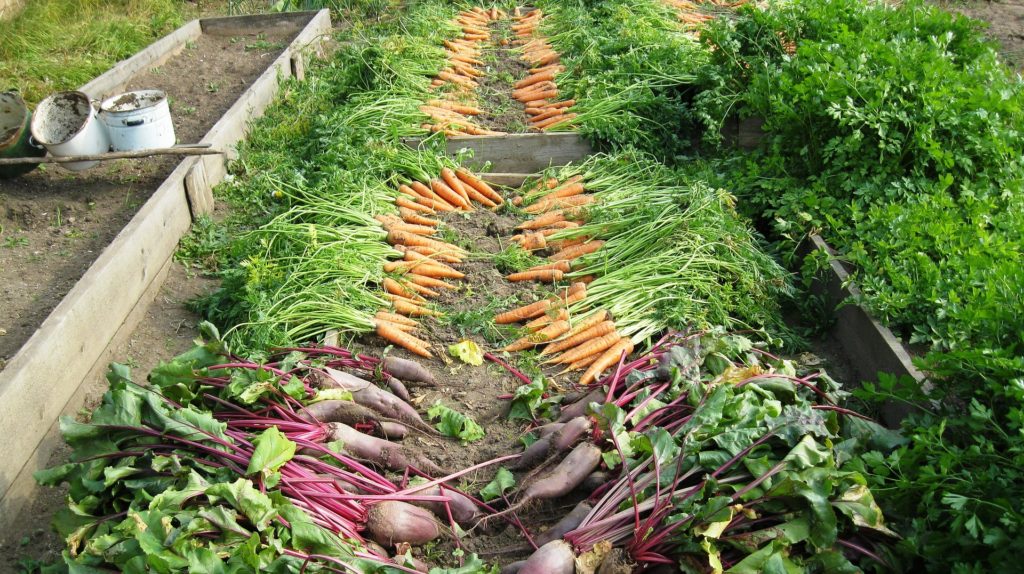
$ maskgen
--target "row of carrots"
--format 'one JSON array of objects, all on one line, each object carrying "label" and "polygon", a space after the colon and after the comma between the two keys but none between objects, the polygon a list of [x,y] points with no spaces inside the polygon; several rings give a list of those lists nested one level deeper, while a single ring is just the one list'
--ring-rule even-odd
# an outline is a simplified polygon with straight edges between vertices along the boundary
[{"label": "row of carrots", "polygon": [[531,128],[544,131],[563,124],[575,118],[575,114],[569,111],[575,104],[574,100],[558,101],[559,93],[554,77],[566,69],[561,64],[559,55],[545,38],[538,34],[538,27],[543,18],[543,12],[539,9],[533,10],[523,16],[517,7],[513,20],[512,29],[516,36],[515,44],[520,45],[522,52],[522,59],[531,65],[529,76],[515,83],[512,97],[524,104]]},{"label": "row of carrots", "polygon": [[[573,176],[561,182],[554,178],[549,178],[538,183],[529,193],[543,192],[542,198],[523,209],[528,213],[536,215],[534,219],[522,223],[515,228],[522,232],[512,237],[523,249],[534,252],[546,249],[553,251],[548,257],[549,263],[536,266],[520,272],[510,274],[506,278],[512,282],[533,281],[552,283],[562,280],[570,271],[573,260],[596,251],[603,245],[603,241],[584,236],[569,239],[549,240],[550,236],[561,231],[578,227],[582,223],[581,210],[595,202],[594,196],[587,193],[581,176]],[[513,202],[522,202],[518,196]]]},{"label": "row of carrots", "polygon": [[437,74],[431,83],[431,89],[438,89],[447,84],[453,88],[420,106],[420,111],[429,116],[431,121],[420,126],[434,132],[443,132],[449,136],[472,135],[499,135],[503,133],[485,129],[472,120],[483,112],[475,105],[476,99],[477,79],[486,74],[477,68],[484,65],[479,58],[481,54],[480,44],[491,39],[488,26],[491,21],[507,18],[507,13],[496,8],[488,10],[478,7],[460,12],[455,23],[462,31],[462,37],[444,42],[448,65]]},{"label": "row of carrots", "polygon": [[439,177],[425,183],[415,181],[399,186],[395,202],[399,211],[398,215],[381,215],[376,218],[387,232],[387,241],[403,254],[403,259],[385,263],[384,271],[390,275],[383,280],[384,295],[391,303],[390,310],[380,310],[374,317],[376,333],[386,340],[420,356],[431,358],[429,344],[414,335],[419,326],[415,318],[439,314],[426,306],[428,299],[441,296],[437,289],[457,289],[446,280],[462,280],[466,275],[451,266],[461,263],[466,255],[465,249],[434,237],[440,222],[428,216],[445,211],[472,211],[474,202],[491,209],[503,203],[501,195],[480,178],[463,168],[455,170],[443,168]]},{"label": "row of carrots", "polygon": [[599,310],[571,327],[569,309],[573,304],[581,302],[586,298],[586,282],[579,281],[562,290],[560,294],[494,316],[497,324],[524,323],[523,328],[528,333],[502,350],[510,352],[519,351],[545,345],[539,356],[554,355],[541,364],[565,366],[562,373],[579,370],[586,368],[579,382],[584,385],[593,382],[604,372],[633,350],[633,341],[618,332],[607,311]]}]

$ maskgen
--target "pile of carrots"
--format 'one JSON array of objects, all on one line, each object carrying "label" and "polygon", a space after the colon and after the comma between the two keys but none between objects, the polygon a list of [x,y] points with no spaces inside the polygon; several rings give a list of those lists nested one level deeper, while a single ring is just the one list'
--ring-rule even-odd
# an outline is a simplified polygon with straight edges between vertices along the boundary
[{"label": "pile of carrots", "polygon": [[627,355],[633,351],[633,341],[618,332],[607,311],[599,310],[585,317],[574,326],[570,326],[569,307],[586,299],[586,282],[575,282],[556,296],[541,300],[494,316],[497,324],[523,323],[527,334],[502,350],[510,352],[546,345],[539,355],[554,355],[542,364],[564,365],[563,373],[587,368],[580,380],[580,384],[588,384],[596,380],[606,370],[620,360],[623,354]]},{"label": "pile of carrots", "polygon": [[734,9],[746,3],[750,0],[664,0],[669,5],[676,8],[678,17],[685,27],[697,32],[707,22],[722,14],[721,9]]},{"label": "pile of carrots", "polygon": [[488,10],[478,7],[461,12],[455,21],[464,34],[461,38],[444,41],[449,65],[437,73],[430,86],[433,90],[447,84],[455,88],[434,99],[428,101],[419,109],[432,120],[420,126],[434,132],[443,132],[449,136],[472,135],[500,135],[504,133],[485,129],[474,122],[473,117],[482,114],[481,110],[474,105],[477,83],[476,78],[486,75],[476,67],[484,64],[478,59],[481,53],[480,44],[490,39],[488,26],[491,21],[507,18],[507,13],[495,8]]},{"label": "pile of carrots", "polygon": [[530,75],[514,84],[513,98],[524,104],[526,113],[530,116],[529,123],[532,128],[544,131],[571,121],[577,115],[569,111],[575,105],[575,100],[558,101],[559,92],[554,80],[556,75],[566,70],[560,63],[560,57],[547,40],[538,34],[538,27],[543,17],[543,13],[539,8],[521,16],[518,7],[513,18],[515,22],[512,27],[517,38],[515,42],[522,50],[522,59],[530,64]]},{"label": "pile of carrots", "polygon": [[398,215],[381,215],[376,218],[388,233],[387,241],[403,254],[403,259],[386,263],[383,270],[391,276],[385,278],[382,286],[391,309],[379,311],[374,318],[376,333],[386,340],[420,356],[431,358],[429,344],[413,335],[419,325],[415,318],[439,314],[425,306],[428,299],[441,296],[437,289],[457,289],[446,280],[462,280],[466,275],[451,266],[461,263],[466,254],[464,249],[433,237],[440,222],[428,216],[441,211],[472,211],[474,202],[492,209],[503,203],[503,198],[491,186],[464,168],[455,169],[443,168],[439,177],[425,184],[417,181],[400,185],[395,201],[399,211]]},{"label": "pile of carrots", "polygon": [[[598,250],[603,245],[603,241],[584,236],[569,239],[549,240],[550,236],[561,231],[578,227],[583,222],[580,218],[581,210],[594,202],[594,196],[587,193],[581,176],[573,176],[561,182],[553,178],[540,181],[529,193],[536,194],[541,191],[540,199],[523,209],[536,217],[517,226],[521,233],[512,237],[523,249],[533,252],[547,249],[553,252],[547,257],[550,262],[508,275],[507,280],[515,282],[523,281],[554,282],[562,280],[565,274],[570,272],[573,260]],[[513,202],[522,202],[520,197]]]}]

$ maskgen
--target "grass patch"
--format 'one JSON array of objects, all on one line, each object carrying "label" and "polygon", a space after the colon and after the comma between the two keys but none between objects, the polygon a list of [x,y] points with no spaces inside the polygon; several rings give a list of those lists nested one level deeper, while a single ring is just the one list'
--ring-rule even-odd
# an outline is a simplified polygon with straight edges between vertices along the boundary
[{"label": "grass patch", "polygon": [[55,91],[76,89],[107,70],[118,61],[127,58],[158,38],[172,31],[197,13],[202,3],[195,4],[173,0],[40,0],[31,2],[12,20],[3,24],[3,32],[0,36],[0,90],[18,89],[27,102],[33,105]]}]

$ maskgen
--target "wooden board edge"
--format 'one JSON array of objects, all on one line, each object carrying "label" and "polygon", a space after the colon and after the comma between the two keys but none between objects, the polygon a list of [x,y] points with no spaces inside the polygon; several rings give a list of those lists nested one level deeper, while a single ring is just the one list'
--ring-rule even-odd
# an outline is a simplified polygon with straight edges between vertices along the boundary
[{"label": "wooden board edge", "polygon": [[245,31],[253,28],[280,27],[286,26],[298,29],[306,26],[320,11],[315,10],[311,11],[283,12],[276,13],[209,17],[200,19],[199,22],[203,33],[213,35],[229,35]]},{"label": "wooden board edge", "polygon": [[[96,359],[108,345],[142,293],[148,288],[165,260],[172,255],[180,239],[189,228],[191,218],[184,190],[185,165],[179,165],[100,255],[0,373],[0,436],[8,437],[5,447],[5,464],[0,467],[0,498],[4,497],[13,477],[19,473],[62,408],[81,385]],[[42,388],[50,400],[41,402],[35,400]]]},{"label": "wooden board edge", "polygon": [[[28,507],[34,496],[41,488],[34,479],[33,475],[36,470],[45,468],[49,465],[54,454],[63,443],[63,439],[59,431],[59,419],[55,419],[38,445],[0,499],[0,531],[8,531],[21,512]],[[125,343],[145,317],[150,305],[159,293],[172,265],[173,257],[168,257],[161,269],[155,275],[153,280],[132,309],[111,340],[95,362],[83,381],[96,380],[104,374],[117,348]],[[60,414],[74,416],[84,404],[87,397],[87,385],[81,384],[64,406]]]}]

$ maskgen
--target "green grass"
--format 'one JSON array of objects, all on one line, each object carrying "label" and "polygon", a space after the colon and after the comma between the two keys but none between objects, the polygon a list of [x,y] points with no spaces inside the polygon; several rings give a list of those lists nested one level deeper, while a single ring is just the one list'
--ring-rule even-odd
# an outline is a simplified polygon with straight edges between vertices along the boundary
[{"label": "green grass", "polygon": [[29,104],[35,104],[53,92],[76,89],[107,70],[118,61],[129,57],[150,43],[173,30],[195,15],[198,9],[197,4],[176,0],[40,0],[31,2],[12,20],[2,24],[3,32],[0,36],[0,90],[18,89]]}]

